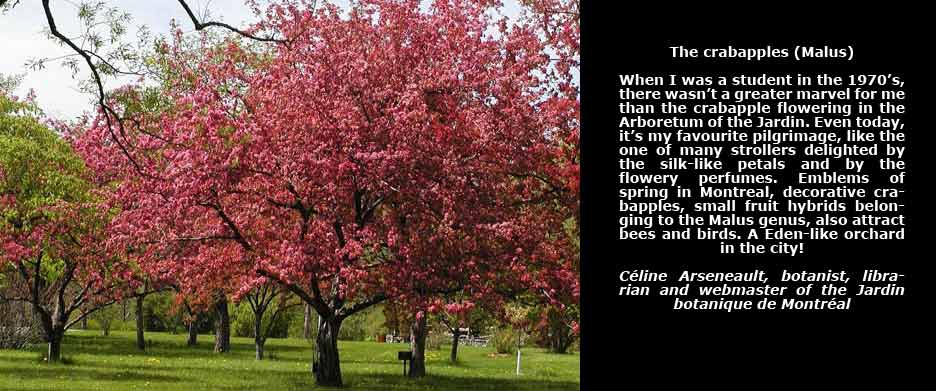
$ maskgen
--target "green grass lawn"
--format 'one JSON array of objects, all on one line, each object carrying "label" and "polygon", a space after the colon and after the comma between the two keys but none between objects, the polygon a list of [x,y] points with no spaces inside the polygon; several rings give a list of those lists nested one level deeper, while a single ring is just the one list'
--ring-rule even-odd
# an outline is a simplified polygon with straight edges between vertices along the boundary
[{"label": "green grass lawn", "polygon": [[[133,332],[117,332],[105,338],[92,331],[75,331],[67,334],[63,347],[64,364],[50,365],[42,362],[43,345],[22,351],[0,350],[0,390],[97,390],[303,390],[316,389],[310,370],[312,348],[309,342],[296,339],[271,339],[267,344],[268,360],[255,362],[252,339],[233,338],[231,353],[219,355],[212,352],[212,336],[200,335],[198,348],[185,347],[185,335],[171,335],[163,333],[146,333],[150,345],[146,353],[136,351]],[[579,356],[575,354],[562,355],[548,354],[540,349],[523,349],[522,376],[515,376],[515,356],[494,356],[492,348],[459,347],[459,364],[448,363],[448,346],[427,352],[427,378],[411,380],[402,376],[402,363],[396,360],[397,351],[406,350],[408,345],[367,342],[340,342],[341,364],[346,388],[360,390],[579,390]]]}]

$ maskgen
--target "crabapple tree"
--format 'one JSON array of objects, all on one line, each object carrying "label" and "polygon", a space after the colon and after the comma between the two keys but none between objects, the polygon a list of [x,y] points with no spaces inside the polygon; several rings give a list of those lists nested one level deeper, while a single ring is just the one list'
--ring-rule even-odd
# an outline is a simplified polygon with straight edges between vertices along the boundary
[{"label": "crabapple tree", "polygon": [[[230,39],[193,57],[178,48],[179,39],[163,47],[168,67],[176,71],[156,100],[140,95],[143,106],[170,102],[153,110],[103,110],[76,144],[92,169],[114,184],[109,200],[119,213],[112,225],[111,246],[137,248],[141,266],[152,276],[172,275],[186,294],[226,287],[235,298],[256,288],[255,277],[263,277],[294,294],[319,314],[315,374],[319,385],[342,385],[337,339],[343,319],[389,298],[412,304],[415,311],[426,311],[434,294],[464,291],[478,299],[498,293],[509,280],[516,289],[534,279],[525,263],[551,254],[542,245],[552,221],[528,215],[563,190],[543,174],[556,159],[556,127],[569,119],[550,117],[569,105],[554,101],[545,70],[552,61],[538,29],[525,23],[512,24],[490,11],[502,5],[495,1],[440,0],[427,3],[416,0],[365,0],[352,3],[348,9],[302,1],[280,1],[268,9],[261,27],[284,38],[288,44],[259,47]],[[126,125],[120,133],[111,131],[114,121]]]}]

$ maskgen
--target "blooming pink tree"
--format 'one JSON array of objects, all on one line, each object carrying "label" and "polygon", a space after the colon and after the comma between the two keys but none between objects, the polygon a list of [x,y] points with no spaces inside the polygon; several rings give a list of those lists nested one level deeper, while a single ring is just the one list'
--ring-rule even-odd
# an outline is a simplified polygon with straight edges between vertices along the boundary
[{"label": "blooming pink tree", "polygon": [[477,330],[479,326],[484,324],[490,317],[478,306],[472,301],[468,300],[462,295],[441,295],[429,305],[429,311],[452,336],[450,351],[450,361],[455,364],[458,359],[458,350],[461,338],[463,336],[469,335],[471,329]]},{"label": "blooming pink tree", "polygon": [[[523,0],[526,21],[537,29],[547,43],[547,51],[551,59],[550,63],[542,72],[546,74],[551,94],[541,106],[550,122],[548,128],[555,134],[551,140],[552,156],[548,164],[543,164],[537,175],[546,190],[539,199],[544,201],[533,215],[549,216],[553,224],[549,239],[543,243],[549,256],[540,258],[535,286],[529,290],[535,294],[527,297],[540,303],[541,324],[548,324],[565,329],[555,330],[553,334],[576,336],[579,332],[579,312],[578,308],[580,288],[579,230],[581,225],[579,204],[580,196],[580,97],[578,77],[580,70],[580,14],[581,0]],[[560,347],[565,342],[555,345],[554,350],[561,351]]]},{"label": "blooming pink tree", "polygon": [[39,323],[43,338],[48,344],[48,361],[55,362],[61,358],[61,344],[65,331],[99,309],[118,300],[137,285],[139,275],[131,263],[103,247],[105,228],[112,214],[100,200],[95,185],[81,160],[58,134],[49,129],[32,103],[0,94],[0,264],[1,282],[5,287],[0,302],[17,301],[29,303]]},{"label": "blooming pink tree", "polygon": [[[494,294],[504,286],[494,281],[532,282],[527,264],[532,257],[547,256],[549,249],[539,245],[552,222],[527,215],[552,194],[541,174],[556,158],[555,110],[545,72],[551,61],[537,28],[522,23],[512,27],[489,11],[500,6],[496,1],[438,0],[423,8],[418,0],[367,0],[354,3],[347,13],[329,4],[314,10],[311,3],[286,1],[269,8],[262,27],[288,39],[288,44],[258,49],[231,41],[193,58],[175,45],[165,47],[170,68],[177,72],[163,91],[170,104],[153,115],[112,118],[102,115],[76,144],[90,166],[115,184],[111,202],[119,212],[109,245],[140,249],[140,262],[151,275],[174,276],[183,291],[204,293],[226,286],[237,296],[257,287],[251,283],[258,276],[274,281],[312,307],[320,316],[315,373],[319,385],[342,385],[337,338],[343,319],[393,297],[425,309],[434,293],[464,290],[479,298]],[[110,122],[127,123],[122,132],[111,132]]]}]

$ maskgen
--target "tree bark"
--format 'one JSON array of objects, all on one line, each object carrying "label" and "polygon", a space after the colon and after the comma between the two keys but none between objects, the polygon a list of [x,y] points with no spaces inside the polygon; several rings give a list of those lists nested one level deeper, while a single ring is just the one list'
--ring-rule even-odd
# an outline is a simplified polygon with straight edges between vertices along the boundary
[{"label": "tree bark", "polygon": [[230,351],[230,321],[227,298],[222,295],[216,305],[216,312],[218,318],[216,322],[216,334],[214,350],[217,353],[224,353]]},{"label": "tree bark", "polygon": [[61,359],[61,348],[63,333],[53,333],[53,335],[47,337],[48,341],[48,363],[58,363]]},{"label": "tree bark", "polygon": [[548,316],[549,350],[554,353],[563,354],[567,353],[575,339],[573,334],[571,328],[566,325],[562,318],[562,314],[555,310],[550,310]]},{"label": "tree bark", "polygon": [[145,351],[145,337],[144,333],[145,329],[144,306],[144,295],[140,295],[136,297],[136,309],[135,307],[136,315],[136,340],[137,348],[142,351]]},{"label": "tree bark", "polygon": [[316,339],[316,361],[314,365],[314,370],[317,384],[321,386],[340,387],[343,385],[341,375],[338,346],[337,345],[338,337],[341,324],[341,319],[334,316],[329,317],[320,317],[318,333]]},{"label": "tree bark", "polygon": [[265,335],[262,326],[262,313],[258,314],[255,314],[254,329],[255,346],[256,354],[256,360],[263,360],[264,356]]},{"label": "tree bark", "polygon": [[303,335],[303,339],[310,339],[312,336],[312,309],[311,305],[307,304],[306,303],[304,312]]},{"label": "tree bark", "polygon": [[[40,313],[38,309],[34,308],[37,318],[39,318],[43,340],[48,344],[47,356],[46,358],[48,363],[58,363],[61,359],[61,347],[65,332],[64,328],[64,324],[61,320],[61,316],[51,317],[44,313]],[[58,308],[56,308],[56,313],[58,316]]]},{"label": "tree bark", "polygon": [[198,334],[198,318],[194,317],[191,321],[188,326],[188,335],[187,346],[192,347],[197,346]]},{"label": "tree bark", "polygon": [[256,338],[255,341],[255,359],[259,361],[261,361],[264,359],[265,341],[260,338]]},{"label": "tree bark", "polygon": [[573,344],[574,340],[571,335],[567,334],[562,331],[559,331],[560,334],[556,334],[552,336],[550,345],[550,349],[552,353],[563,354],[567,354],[569,347]]},{"label": "tree bark", "polygon": [[452,332],[453,336],[451,351],[450,358],[451,363],[457,363],[457,356],[460,336],[461,334],[459,327],[455,327]]},{"label": "tree bark", "polygon": [[411,327],[411,346],[412,358],[410,362],[409,377],[417,378],[426,376],[425,357],[426,339],[428,331],[426,315],[416,317]]}]

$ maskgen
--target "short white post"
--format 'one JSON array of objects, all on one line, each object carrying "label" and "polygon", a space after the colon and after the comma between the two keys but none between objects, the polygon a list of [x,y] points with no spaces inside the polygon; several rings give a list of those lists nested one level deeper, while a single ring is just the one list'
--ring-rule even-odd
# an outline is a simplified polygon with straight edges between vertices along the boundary
[{"label": "short white post", "polygon": [[520,376],[521,357],[521,353],[519,349],[518,348],[517,357],[516,376]]},{"label": "short white post", "polygon": [[518,333],[517,357],[516,370],[516,375],[520,377],[521,371],[520,373],[521,363],[521,339],[522,335]]}]

